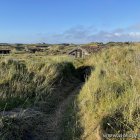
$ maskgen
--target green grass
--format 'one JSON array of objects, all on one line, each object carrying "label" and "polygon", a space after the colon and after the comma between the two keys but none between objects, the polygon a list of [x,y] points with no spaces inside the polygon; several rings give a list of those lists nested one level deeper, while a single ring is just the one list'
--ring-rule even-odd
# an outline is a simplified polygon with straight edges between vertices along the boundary
[{"label": "green grass", "polygon": [[21,106],[25,103],[25,105],[24,106],[33,104],[33,102],[37,103],[39,99],[40,100],[47,100],[54,95],[51,94],[56,85],[57,84],[62,80],[70,79],[74,76],[75,70],[74,66],[72,65],[72,61],[66,61],[66,60],[63,56],[59,58],[57,57],[50,57],[46,58],[46,57],[37,58],[34,56],[29,56],[32,58],[24,58],[24,55],[22,61],[19,56],[6,56],[1,58],[0,65],[0,110],[6,109],[6,110]]},{"label": "green grass", "polygon": [[61,138],[59,139],[64,140],[79,140],[83,132],[83,129],[80,123],[80,121],[78,113],[79,110],[78,105],[76,99],[76,97],[73,97],[72,101],[68,106],[66,109],[65,113],[64,114],[63,120],[61,125],[62,131],[61,129],[62,134],[61,132]]},{"label": "green grass", "polygon": [[[102,134],[110,133],[115,134],[125,133],[132,134],[132,133],[137,134],[140,130],[140,118],[139,111],[140,99],[139,101],[140,93],[140,79],[139,81],[140,73],[140,46],[130,46],[128,47],[114,47],[103,51],[90,57],[85,63],[85,65],[94,66],[95,68],[90,77],[86,82],[78,97],[78,107],[80,108],[81,120],[81,125],[84,129],[84,131],[81,139],[93,140],[93,138],[98,139],[100,138]],[[123,127],[123,133],[121,130]]]},{"label": "green grass", "polygon": [[[80,66],[88,66],[93,68],[91,74],[79,92],[68,106],[64,114],[61,126],[63,132],[61,139],[74,140],[82,139],[85,140],[98,140],[102,139],[103,134],[139,134],[140,130],[140,79],[139,81],[140,73],[140,45],[135,43],[131,45],[123,45],[123,47],[118,45],[107,49],[103,49],[102,51],[92,55],[88,58],[84,59],[75,59],[65,56],[67,55],[55,56],[46,56],[45,53],[27,54],[13,54],[0,57],[0,110],[10,110],[16,107],[29,107],[33,105],[38,105],[40,101],[45,103],[44,107],[49,109],[56,108],[58,104],[68,96],[67,94],[68,88],[73,89],[79,81],[75,80],[78,76],[76,69],[78,70]],[[127,140],[131,140],[129,137]]]}]

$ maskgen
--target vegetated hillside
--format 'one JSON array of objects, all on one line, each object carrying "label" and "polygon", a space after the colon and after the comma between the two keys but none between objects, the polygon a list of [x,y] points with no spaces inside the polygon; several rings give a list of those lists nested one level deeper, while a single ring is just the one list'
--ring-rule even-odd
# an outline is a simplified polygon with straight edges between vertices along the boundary
[{"label": "vegetated hillside", "polygon": [[[115,47],[107,49],[101,50],[103,51],[98,53],[91,56],[87,61],[86,59],[85,65],[94,67],[93,71],[75,100],[68,108],[66,112],[63,126],[69,130],[65,130],[63,136],[68,139],[99,140],[103,140],[107,139],[112,140],[116,140],[120,138],[113,136],[105,134],[126,134],[127,140],[132,140],[129,136],[135,134],[135,135],[140,133],[140,46],[132,46],[130,47]],[[74,117],[69,117],[70,114],[73,114]]]},{"label": "vegetated hillside", "polygon": [[[50,140],[54,139],[59,140],[100,140],[111,139],[115,140],[119,138],[107,138],[107,134],[140,134],[140,91],[140,48],[139,44],[133,45],[128,45],[125,47],[120,47],[118,46],[102,50],[85,59],[74,59],[63,55],[61,56],[47,56],[43,54],[27,54],[21,55],[17,54],[13,54],[9,56],[4,56],[0,57],[0,134],[0,138],[4,140],[31,140],[46,140],[46,139]],[[87,73],[88,75],[86,80],[84,79]],[[127,140],[131,140],[131,138],[127,138]]]},{"label": "vegetated hillside", "polygon": [[[33,59],[27,59],[24,61],[20,61],[17,59],[10,59],[6,57],[2,57],[0,63],[0,139],[7,140],[28,139],[32,139],[34,136],[37,140],[40,137],[45,140],[49,134],[45,135],[49,131],[47,127],[49,125],[51,125],[51,121],[48,121],[48,115],[54,113],[57,107],[71,92],[78,84],[80,81],[78,80],[76,70],[71,62],[64,62],[63,59],[59,60],[54,58],[53,60],[45,61],[47,60],[38,61]],[[24,107],[26,109],[24,112]],[[42,129],[42,131],[37,129]]]}]

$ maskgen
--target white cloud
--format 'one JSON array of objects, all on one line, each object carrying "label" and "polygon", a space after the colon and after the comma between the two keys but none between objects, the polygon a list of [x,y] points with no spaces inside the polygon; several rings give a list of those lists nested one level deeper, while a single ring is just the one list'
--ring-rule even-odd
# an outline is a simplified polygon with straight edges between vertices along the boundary
[{"label": "white cloud", "polygon": [[140,24],[138,25],[139,24],[125,28],[121,28],[115,29],[111,31],[102,30],[98,30],[92,26],[88,27],[81,26],[77,26],[69,29],[64,32],[59,34],[47,35],[41,38],[43,42],[56,43],[81,43],[96,42],[102,42],[117,41],[121,42],[126,41],[140,41]]},{"label": "white cloud", "polygon": [[140,32],[131,32],[130,31],[129,36],[133,37],[140,38]]},{"label": "white cloud", "polygon": [[114,33],[115,36],[119,37],[123,34],[120,33]]}]

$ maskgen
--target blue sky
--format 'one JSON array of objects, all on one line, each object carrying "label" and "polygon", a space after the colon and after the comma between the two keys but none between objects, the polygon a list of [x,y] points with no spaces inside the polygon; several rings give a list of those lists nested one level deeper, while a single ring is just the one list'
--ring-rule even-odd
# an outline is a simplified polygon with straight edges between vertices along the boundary
[{"label": "blue sky", "polygon": [[98,41],[104,42],[113,41],[140,41],[140,0],[0,0],[0,42],[17,43],[36,43],[40,42],[53,43],[61,43],[65,42],[72,43],[84,43]]}]

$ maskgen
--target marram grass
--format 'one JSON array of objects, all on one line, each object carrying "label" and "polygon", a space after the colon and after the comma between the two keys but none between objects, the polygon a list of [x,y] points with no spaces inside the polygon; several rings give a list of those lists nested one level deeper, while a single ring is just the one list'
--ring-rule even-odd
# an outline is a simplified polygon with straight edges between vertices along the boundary
[{"label": "marram grass", "polygon": [[[94,66],[95,68],[91,74],[90,78],[86,82],[77,98],[78,105],[79,111],[80,121],[83,131],[84,129],[83,133],[79,139],[93,140],[97,140],[104,139],[102,135],[109,134],[139,134],[140,132],[140,73],[140,46],[131,46],[127,47],[115,47],[104,50],[103,51],[92,56],[87,60],[86,59],[85,65]],[[112,139],[119,139],[117,138],[109,138]],[[129,140],[132,138],[127,138]]]},{"label": "marram grass", "polygon": [[47,98],[51,93],[54,88],[55,84],[57,81],[59,82],[66,77],[68,78],[71,77],[71,72],[75,72],[75,70],[73,66],[69,60],[69,62],[65,62],[63,56],[62,58],[54,57],[48,57],[48,59],[45,58],[47,57],[38,58],[34,57],[36,56],[31,56],[31,58],[26,58],[22,60],[17,56],[9,56],[1,58],[0,65],[0,110],[6,109],[10,109],[21,106],[24,104],[31,105],[38,100],[43,100]]}]

